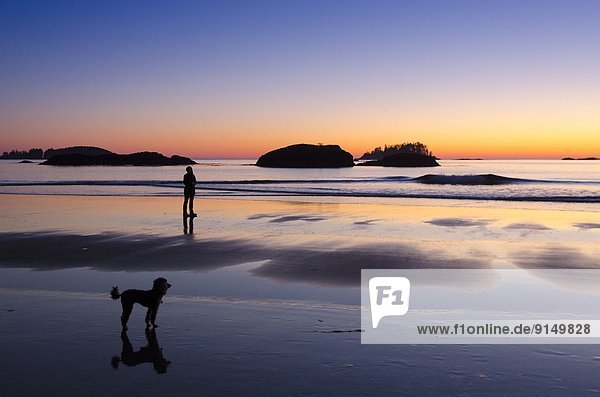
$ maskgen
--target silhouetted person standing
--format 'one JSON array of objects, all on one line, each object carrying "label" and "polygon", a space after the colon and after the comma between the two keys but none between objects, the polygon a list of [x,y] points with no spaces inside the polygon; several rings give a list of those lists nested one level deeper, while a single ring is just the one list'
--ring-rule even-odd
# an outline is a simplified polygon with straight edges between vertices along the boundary
[{"label": "silhouetted person standing", "polygon": [[194,200],[195,192],[196,179],[191,166],[186,167],[186,173],[183,178],[184,188],[184,192],[183,215],[188,216],[187,208],[189,202],[189,216],[194,217],[198,215],[193,212],[193,204]]}]

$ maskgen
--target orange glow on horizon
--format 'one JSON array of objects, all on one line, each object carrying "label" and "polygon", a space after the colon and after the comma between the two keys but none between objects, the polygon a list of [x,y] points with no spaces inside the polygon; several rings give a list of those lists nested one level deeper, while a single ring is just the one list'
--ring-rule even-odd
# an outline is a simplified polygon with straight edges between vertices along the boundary
[{"label": "orange glow on horizon", "polygon": [[189,138],[170,140],[158,136],[154,139],[146,139],[143,144],[133,136],[129,138],[108,140],[100,137],[81,139],[48,139],[25,142],[11,147],[5,142],[0,151],[23,150],[40,147],[44,149],[81,145],[102,147],[118,153],[129,153],[141,151],[154,151],[169,155],[175,154],[197,158],[257,158],[268,151],[297,143],[328,144],[337,144],[357,158],[365,152],[381,146],[412,141],[420,141],[426,144],[435,155],[442,159],[474,158],[493,159],[559,159],[565,157],[600,157],[600,138],[583,139],[574,141],[566,139],[548,139],[544,141],[509,140],[505,141],[486,139],[470,139],[457,136],[455,140],[450,137],[432,139],[413,137],[402,138],[402,134],[387,138],[381,137],[370,139],[363,137],[358,138],[350,137],[335,139],[320,139],[312,137],[304,139],[282,136],[270,139],[254,139],[250,137],[238,137],[226,140],[209,136],[193,136]]},{"label": "orange glow on horizon", "polygon": [[51,118],[3,118],[3,131],[35,131],[35,134],[6,134],[1,144],[0,151],[54,148],[79,145],[98,146],[120,153],[143,151],[156,151],[168,155],[177,154],[197,158],[256,158],[273,149],[298,143],[310,143],[337,144],[357,157],[378,146],[417,141],[426,144],[435,155],[443,159],[470,158],[528,158],[559,159],[565,157],[600,157],[600,116],[585,110],[568,118],[571,113],[554,115],[544,113],[538,118],[515,111],[507,115],[499,115],[484,109],[465,118],[436,109],[430,111],[415,108],[413,112],[398,113],[390,109],[352,114],[348,116],[346,112],[331,114],[265,115],[248,113],[238,118],[217,117],[204,119],[193,117],[173,117],[169,114],[158,113],[136,118],[111,118],[104,115],[92,115],[54,114]]}]

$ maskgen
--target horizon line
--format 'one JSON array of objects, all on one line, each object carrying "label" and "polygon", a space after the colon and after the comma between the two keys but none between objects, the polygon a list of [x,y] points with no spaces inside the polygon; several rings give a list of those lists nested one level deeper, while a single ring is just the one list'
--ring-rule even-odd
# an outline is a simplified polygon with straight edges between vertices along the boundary
[{"label": "horizon line", "polygon": [[[480,156],[476,155],[454,156],[438,156],[434,154],[433,156],[440,160],[471,160],[475,161],[492,160],[561,160],[569,158],[573,159],[600,158],[600,155],[586,154],[588,155],[578,155],[544,156],[493,156]],[[71,145],[69,146],[57,146],[58,149],[78,146],[85,147],[97,147],[105,149],[118,154],[126,154],[142,152],[156,152],[170,156],[174,155],[185,156],[197,160],[256,160],[263,154],[242,156],[236,155],[232,156],[226,155],[221,156],[192,154],[181,154],[181,152],[175,152],[168,154],[161,151],[149,149],[126,151],[122,152],[118,151],[114,151],[103,146],[89,145]],[[39,147],[33,147],[28,149],[18,149],[2,150],[1,153],[10,153],[12,150],[26,152],[33,149],[40,149]],[[53,145],[47,149],[41,149],[44,152],[49,149],[56,149]],[[358,159],[363,155],[357,156],[353,154],[354,159]],[[11,159],[2,159],[6,161]]]}]

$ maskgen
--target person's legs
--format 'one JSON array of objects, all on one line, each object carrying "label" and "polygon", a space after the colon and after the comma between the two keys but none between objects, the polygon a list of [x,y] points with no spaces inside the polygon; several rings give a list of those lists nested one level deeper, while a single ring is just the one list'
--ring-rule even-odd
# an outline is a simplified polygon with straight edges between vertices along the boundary
[{"label": "person's legs", "polygon": [[189,202],[189,214],[192,215],[194,214],[193,207],[194,199],[194,195],[190,195]]}]

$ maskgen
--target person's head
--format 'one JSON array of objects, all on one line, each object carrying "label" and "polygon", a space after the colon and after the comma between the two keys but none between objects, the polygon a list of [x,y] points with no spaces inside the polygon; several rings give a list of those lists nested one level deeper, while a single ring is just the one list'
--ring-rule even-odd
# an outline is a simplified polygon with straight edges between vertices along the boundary
[{"label": "person's head", "polygon": [[189,174],[193,173],[193,170],[191,166],[187,166],[186,168],[186,172]]}]

